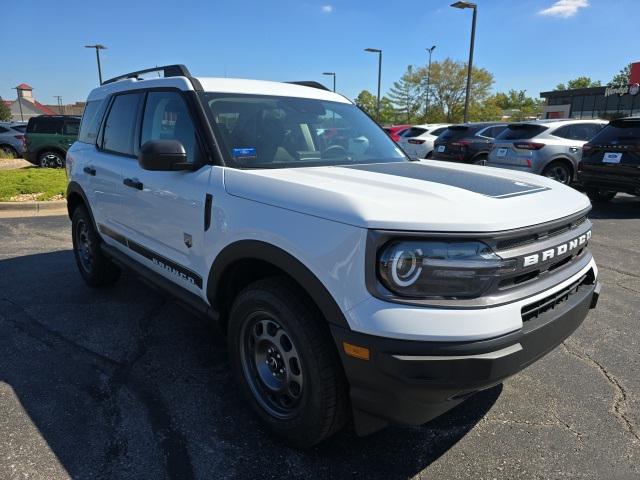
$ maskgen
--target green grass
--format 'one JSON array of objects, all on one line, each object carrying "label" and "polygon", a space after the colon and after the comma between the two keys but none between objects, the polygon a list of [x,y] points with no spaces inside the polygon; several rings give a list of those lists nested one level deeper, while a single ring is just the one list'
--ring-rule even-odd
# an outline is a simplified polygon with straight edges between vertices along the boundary
[{"label": "green grass", "polygon": [[57,196],[65,194],[67,181],[64,169],[34,168],[36,167],[10,170],[0,170],[0,201],[11,201],[11,198],[20,195],[29,194],[33,197],[27,200],[50,200]]}]

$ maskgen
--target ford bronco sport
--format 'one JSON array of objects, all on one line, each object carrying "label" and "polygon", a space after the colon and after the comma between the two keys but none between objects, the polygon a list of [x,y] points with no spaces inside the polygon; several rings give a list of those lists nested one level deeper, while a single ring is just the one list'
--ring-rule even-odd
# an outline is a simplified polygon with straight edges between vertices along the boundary
[{"label": "ford bronco sport", "polygon": [[241,391],[262,422],[289,443],[304,448],[331,436],[352,419],[358,434],[372,433],[390,423],[418,425],[438,416],[479,391],[495,385],[539,359],[569,336],[596,304],[599,293],[596,265],[588,248],[592,225],[588,218],[589,198],[555,181],[525,173],[434,161],[410,161],[381,128],[347,99],[312,82],[275,83],[263,81],[192,77],[183,65],[157,68],[165,77],[144,79],[145,70],[112,79],[90,93],[78,140],[67,153],[68,205],[74,250],[79,272],[89,286],[100,287],[116,281],[123,267],[170,292],[184,304],[219,322],[228,337],[230,362]]}]

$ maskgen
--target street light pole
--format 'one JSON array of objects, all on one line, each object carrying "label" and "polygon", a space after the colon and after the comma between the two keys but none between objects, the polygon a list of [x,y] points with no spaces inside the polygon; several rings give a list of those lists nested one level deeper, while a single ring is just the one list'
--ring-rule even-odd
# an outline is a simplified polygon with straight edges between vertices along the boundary
[{"label": "street light pole", "polygon": [[96,56],[98,69],[99,81],[100,85],[102,85],[102,76],[101,69],[100,56],[99,51],[108,48],[103,45],[99,44],[94,44],[96,45],[85,45],[85,48],[94,48],[96,52]]},{"label": "street light pole", "polygon": [[17,99],[19,106],[21,121],[24,122],[23,112],[22,108],[20,92],[22,89],[18,86],[16,87],[15,87],[17,94]]},{"label": "street light pole", "polygon": [[370,48],[366,48],[365,51],[373,53],[378,53],[379,58],[378,59],[378,77],[377,92],[376,115],[376,119],[379,124],[380,120],[380,104],[381,82],[381,78],[382,56],[382,50],[378,49]]},{"label": "street light pole", "polygon": [[457,1],[450,6],[462,9],[470,8],[473,10],[471,35],[469,57],[468,65],[467,82],[465,98],[464,115],[464,123],[468,122],[468,110],[470,94],[472,69],[475,37],[477,9],[477,5],[473,3],[464,1]]},{"label": "street light pole", "polygon": [[429,106],[430,84],[430,75],[431,63],[432,53],[435,48],[436,48],[436,44],[431,47],[426,49],[429,54],[428,67],[427,83],[426,94],[425,119],[425,123],[427,120],[427,118]]},{"label": "street light pole", "polygon": [[63,111],[62,96],[55,96],[53,97],[57,99],[57,103],[59,110],[59,112],[62,116],[64,113]]},{"label": "street light pole", "polygon": [[332,72],[324,72],[323,75],[332,76],[333,76],[333,92],[337,91],[336,90],[336,73]]}]

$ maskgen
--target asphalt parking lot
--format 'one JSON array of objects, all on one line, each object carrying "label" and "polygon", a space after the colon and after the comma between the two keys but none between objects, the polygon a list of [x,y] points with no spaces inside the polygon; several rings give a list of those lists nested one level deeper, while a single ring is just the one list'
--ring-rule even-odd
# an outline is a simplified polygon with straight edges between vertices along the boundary
[{"label": "asphalt parking lot", "polygon": [[68,218],[60,216],[0,219],[0,478],[50,479],[73,478],[151,479],[174,478],[442,478],[503,479],[521,478],[632,479],[640,476],[640,200],[622,195],[609,205],[595,208],[592,215],[595,226],[592,244],[604,286],[600,303],[577,332],[563,346],[504,384],[480,394],[430,424],[413,428],[391,428],[361,439],[348,430],[307,453],[285,448],[261,430],[242,401],[228,370],[226,347],[212,327],[128,274],[108,290],[91,290],[82,283],[72,256]]}]

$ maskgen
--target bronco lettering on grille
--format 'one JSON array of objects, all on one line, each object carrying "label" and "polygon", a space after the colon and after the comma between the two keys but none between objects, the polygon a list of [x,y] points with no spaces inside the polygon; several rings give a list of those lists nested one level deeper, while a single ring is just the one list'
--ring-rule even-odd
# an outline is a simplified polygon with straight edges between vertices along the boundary
[{"label": "bronco lettering on grille", "polygon": [[564,255],[585,245],[591,237],[591,229],[588,232],[560,245],[554,247],[537,253],[524,256],[522,260],[522,266],[527,267],[539,264]]}]

